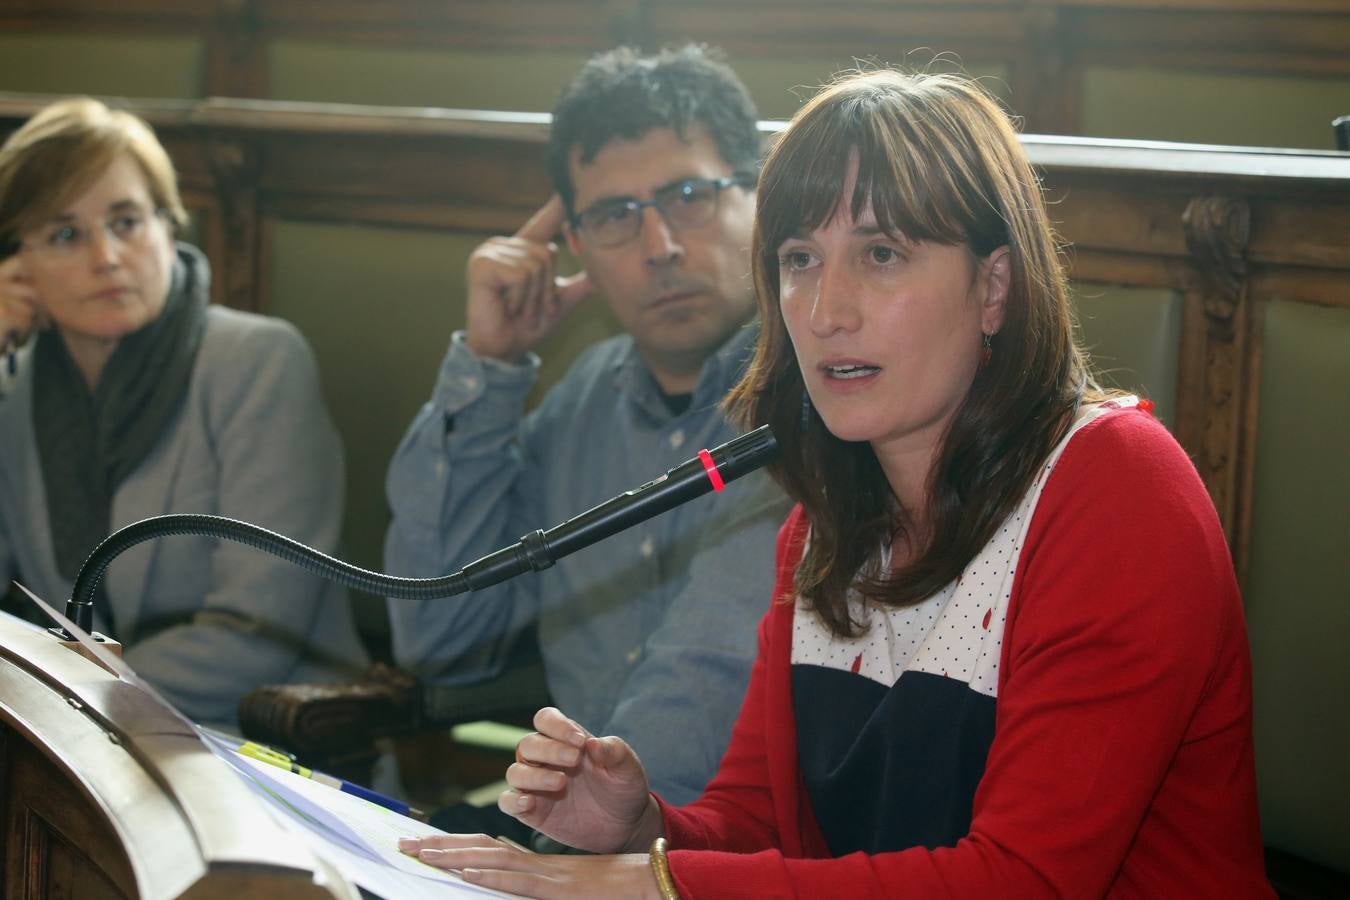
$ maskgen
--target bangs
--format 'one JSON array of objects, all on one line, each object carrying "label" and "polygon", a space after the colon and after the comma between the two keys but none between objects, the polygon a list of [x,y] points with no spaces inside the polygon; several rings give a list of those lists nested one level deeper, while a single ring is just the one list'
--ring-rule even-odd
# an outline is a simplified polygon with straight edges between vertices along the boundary
[{"label": "bangs", "polygon": [[60,214],[86,192],[118,158],[125,148],[124,142],[113,139],[104,139],[90,145],[82,146],[74,142],[66,142],[47,157],[34,160],[33,167],[41,173],[33,182],[41,185],[45,180],[50,186],[48,190],[39,194],[39,198],[46,197],[46,202],[39,201],[32,209],[31,224],[39,225]]},{"label": "bangs", "polygon": [[[1006,240],[1007,227],[986,186],[978,184],[963,123],[945,112],[939,84],[915,90],[913,86],[865,79],[827,88],[804,109],[770,154],[759,189],[759,226],[765,252],[774,251],[787,237],[810,233],[844,213],[854,222],[870,207],[879,228],[893,237],[951,245],[969,243],[981,257]],[[844,190],[856,164],[856,179],[847,199]]]},{"label": "bangs", "polygon": [[5,206],[14,216],[7,229],[17,233],[44,225],[80,197],[127,148],[125,140],[114,132],[99,130],[86,134],[60,135],[35,143],[14,171],[6,192]]}]

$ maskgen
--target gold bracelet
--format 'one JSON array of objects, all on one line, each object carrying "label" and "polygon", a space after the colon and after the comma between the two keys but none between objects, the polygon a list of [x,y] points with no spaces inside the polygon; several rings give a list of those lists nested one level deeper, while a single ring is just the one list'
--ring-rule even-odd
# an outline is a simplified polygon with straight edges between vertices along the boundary
[{"label": "gold bracelet", "polygon": [[681,900],[670,871],[667,856],[667,840],[663,837],[658,837],[653,841],[649,853],[649,860],[657,885],[662,900]]}]

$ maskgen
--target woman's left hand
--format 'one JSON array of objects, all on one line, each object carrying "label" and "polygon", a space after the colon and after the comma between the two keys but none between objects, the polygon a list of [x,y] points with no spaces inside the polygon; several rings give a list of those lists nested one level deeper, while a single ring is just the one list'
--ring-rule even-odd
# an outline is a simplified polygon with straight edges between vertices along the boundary
[{"label": "woman's left hand", "polygon": [[647,854],[595,855],[550,855],[529,853],[480,834],[476,835],[442,835],[399,839],[399,850],[435,867],[459,871],[466,882],[542,900],[573,898],[615,897],[661,900]]}]

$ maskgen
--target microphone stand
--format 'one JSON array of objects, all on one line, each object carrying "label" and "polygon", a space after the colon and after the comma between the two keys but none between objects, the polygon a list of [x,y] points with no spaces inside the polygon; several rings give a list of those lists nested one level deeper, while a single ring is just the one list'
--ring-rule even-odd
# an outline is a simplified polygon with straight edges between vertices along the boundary
[{"label": "microphone stand", "polygon": [[[398,599],[434,599],[485,588],[525,572],[546,570],[558,559],[703,494],[722,490],[726,483],[764,466],[777,455],[778,445],[767,424],[698,455],[646,484],[617,496],[546,531],[537,530],[449,575],[432,578],[398,577],[363,569],[332,557],[291,538],[250,523],[225,517],[200,514],[168,514],[144,519],[121,528],[100,542],[79,570],[66,611],[67,618],[87,632],[92,632],[93,596],[110,562],[125,550],[157,537],[179,534],[208,536],[247,544],[357,590]],[[63,641],[75,640],[60,626],[48,630]]]}]

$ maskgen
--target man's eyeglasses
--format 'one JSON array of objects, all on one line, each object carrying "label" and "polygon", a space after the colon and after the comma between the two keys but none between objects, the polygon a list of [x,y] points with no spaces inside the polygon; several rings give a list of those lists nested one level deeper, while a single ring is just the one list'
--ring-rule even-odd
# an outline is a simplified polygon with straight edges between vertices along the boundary
[{"label": "man's eyeglasses", "polygon": [[[60,260],[68,259],[82,254],[94,243],[94,228],[74,223],[59,222],[39,229],[23,242],[23,246],[39,256]],[[110,241],[124,248],[142,248],[148,244],[154,228],[163,218],[164,210],[149,212],[141,208],[130,208],[117,213],[95,227],[102,228]]]},{"label": "man's eyeglasses", "polygon": [[630,241],[640,233],[644,208],[654,206],[673,230],[696,228],[706,224],[716,215],[721,190],[734,185],[747,188],[754,184],[755,177],[748,173],[738,173],[717,179],[689,179],[657,190],[649,201],[625,198],[601,201],[574,215],[571,220],[571,226],[599,247],[614,247]]}]

